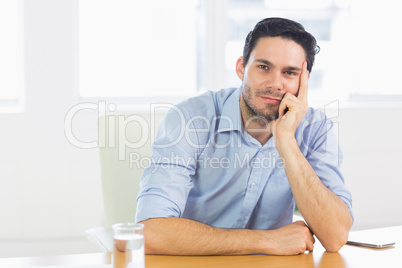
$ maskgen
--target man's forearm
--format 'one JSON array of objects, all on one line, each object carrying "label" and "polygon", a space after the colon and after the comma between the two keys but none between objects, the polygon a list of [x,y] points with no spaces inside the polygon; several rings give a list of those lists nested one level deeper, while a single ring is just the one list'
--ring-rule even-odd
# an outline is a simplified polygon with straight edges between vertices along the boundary
[{"label": "man's forearm", "polygon": [[347,242],[348,234],[352,224],[352,219],[349,210],[342,200],[326,187],[321,181],[298,147],[296,140],[289,140],[285,143],[281,143],[285,146],[278,143],[278,152],[284,160],[286,173],[292,190],[293,195],[300,211],[310,228],[328,251],[337,251]]},{"label": "man's forearm", "polygon": [[261,235],[258,235],[258,232],[244,229],[225,229],[215,228],[205,224],[188,219],[172,217],[173,218],[160,218],[150,219],[143,222],[145,226],[145,254],[187,255],[234,255],[264,253],[258,247],[261,243]]},{"label": "man's forearm", "polygon": [[302,253],[308,250],[313,250],[314,244],[314,239],[308,227],[302,222],[295,222],[275,230],[224,229],[216,228],[188,219],[173,217],[171,218],[156,218],[147,220],[142,222],[145,226],[144,230],[145,234],[145,254],[152,254],[179,255],[234,255],[257,254],[288,255],[293,255]]}]

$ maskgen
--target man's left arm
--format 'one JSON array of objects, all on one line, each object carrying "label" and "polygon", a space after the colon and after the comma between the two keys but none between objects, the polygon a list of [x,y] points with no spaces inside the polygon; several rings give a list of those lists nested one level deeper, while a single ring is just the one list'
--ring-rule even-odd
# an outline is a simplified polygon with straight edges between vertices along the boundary
[{"label": "man's left arm", "polygon": [[285,163],[285,171],[290,184],[295,201],[302,215],[306,221],[311,231],[315,234],[327,251],[336,252],[346,243],[352,223],[352,218],[348,208],[344,202],[334,193],[324,185],[300,150],[296,141],[287,141],[285,146],[278,146],[281,148],[279,152]]},{"label": "man's left arm", "polygon": [[284,162],[285,171],[296,203],[301,213],[311,230],[320,241],[327,251],[336,252],[346,243],[353,220],[349,210],[345,203],[334,193],[324,185],[312,167],[299,148],[295,135],[296,130],[307,111],[308,107],[307,102],[307,89],[308,73],[306,63],[303,63],[303,71],[300,77],[300,85],[299,92],[297,97],[290,94],[286,94],[281,103],[279,110],[279,118],[271,123],[271,128],[277,149]]}]

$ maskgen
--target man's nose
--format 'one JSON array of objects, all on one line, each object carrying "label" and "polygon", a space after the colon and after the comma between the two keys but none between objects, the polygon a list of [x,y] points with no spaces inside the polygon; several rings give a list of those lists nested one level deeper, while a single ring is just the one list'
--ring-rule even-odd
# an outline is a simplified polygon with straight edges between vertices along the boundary
[{"label": "man's nose", "polygon": [[266,86],[271,89],[277,91],[282,91],[283,89],[283,77],[281,73],[279,72],[273,72],[269,77],[266,82]]}]

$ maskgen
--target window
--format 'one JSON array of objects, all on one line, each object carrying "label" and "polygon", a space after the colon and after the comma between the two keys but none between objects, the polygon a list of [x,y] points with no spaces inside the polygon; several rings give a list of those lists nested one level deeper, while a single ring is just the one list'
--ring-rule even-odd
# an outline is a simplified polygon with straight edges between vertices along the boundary
[{"label": "window", "polygon": [[352,5],[353,38],[355,42],[353,49],[355,54],[354,63],[355,67],[354,69],[357,80],[357,84],[355,90],[351,91],[351,99],[372,101],[381,100],[397,100],[402,101],[402,87],[400,77],[398,71],[402,62],[402,40],[399,35],[399,27],[402,23],[402,18],[400,14],[398,2],[390,0],[379,1],[373,1],[353,0]]},{"label": "window", "polygon": [[372,95],[376,101],[402,96],[402,91],[397,75],[391,74],[390,70],[397,70],[398,65],[402,60],[400,49],[402,41],[395,33],[402,20],[398,14],[396,4],[389,0],[373,3],[362,0],[213,0],[136,1],[124,0],[79,0],[79,92],[83,98],[100,97],[134,97],[140,102],[147,97],[152,97],[152,101],[161,100],[168,96],[187,96],[207,90],[217,90],[221,88],[239,86],[240,82],[235,73],[235,62],[242,53],[245,37],[258,21],[266,17],[285,17],[298,21],[316,37],[321,50],[317,56],[309,84],[310,92],[309,97],[312,102],[329,102],[335,100],[372,100]]},{"label": "window", "polygon": [[[318,44],[321,48],[320,52],[316,57],[315,63],[309,83],[309,89],[311,93],[308,98],[317,100],[338,98],[341,96],[346,96],[352,87],[352,77],[350,77],[349,65],[341,66],[348,58],[349,51],[344,48],[344,43],[349,36],[349,7],[348,3],[342,4],[332,0],[310,0],[306,1],[288,0],[228,0],[228,6],[226,14],[226,18],[228,22],[228,31],[225,45],[226,59],[226,83],[234,86],[239,83],[238,79],[235,73],[235,63],[238,57],[242,54],[245,38],[257,22],[266,17],[283,17],[291,19],[301,23],[306,29],[316,37]],[[342,79],[337,79],[337,77],[342,77]]]},{"label": "window", "polygon": [[0,49],[0,111],[5,112],[19,110],[23,97],[23,78],[22,65],[23,61],[22,56],[22,39],[21,6],[21,2],[14,0],[0,0],[0,37],[1,35]]},{"label": "window", "polygon": [[163,97],[190,94],[196,91],[196,52],[195,48],[196,36],[196,9],[197,1],[191,0],[177,0],[169,1],[161,0],[143,1],[121,0],[79,0],[79,92],[82,97]]}]

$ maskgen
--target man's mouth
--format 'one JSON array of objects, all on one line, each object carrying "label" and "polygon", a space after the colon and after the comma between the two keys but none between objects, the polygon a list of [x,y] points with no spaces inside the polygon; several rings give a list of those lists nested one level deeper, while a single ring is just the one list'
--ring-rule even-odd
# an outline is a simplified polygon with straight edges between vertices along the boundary
[{"label": "man's mouth", "polygon": [[265,102],[269,103],[278,104],[280,103],[282,99],[281,98],[277,98],[266,96],[261,96],[261,99]]}]

